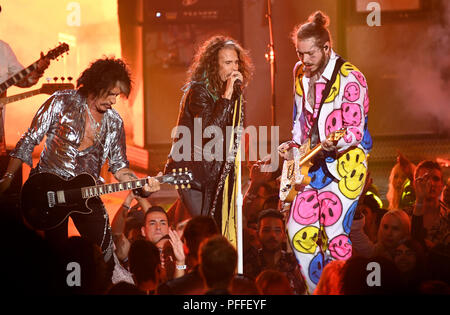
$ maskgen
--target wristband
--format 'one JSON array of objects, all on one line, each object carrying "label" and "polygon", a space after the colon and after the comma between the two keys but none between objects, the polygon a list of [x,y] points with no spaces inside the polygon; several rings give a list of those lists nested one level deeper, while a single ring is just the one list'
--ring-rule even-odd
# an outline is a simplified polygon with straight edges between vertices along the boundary
[{"label": "wristband", "polygon": [[176,268],[179,270],[184,270],[188,267],[185,265],[176,265]]}]

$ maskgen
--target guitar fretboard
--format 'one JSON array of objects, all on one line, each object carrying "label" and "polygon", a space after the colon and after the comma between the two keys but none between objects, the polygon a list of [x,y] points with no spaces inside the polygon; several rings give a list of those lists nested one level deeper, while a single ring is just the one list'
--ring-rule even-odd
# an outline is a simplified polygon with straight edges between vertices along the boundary
[{"label": "guitar fretboard", "polygon": [[41,93],[40,89],[35,90],[31,91],[30,91],[19,94],[18,95],[10,96],[3,98],[0,99],[0,103],[7,104],[21,100],[32,96],[37,95]]},{"label": "guitar fretboard", "polygon": [[0,94],[1,94],[5,91],[11,86],[16,84],[22,80],[29,74],[36,69],[38,61],[35,62],[35,63],[17,73],[11,77],[7,80],[0,84]]},{"label": "guitar fretboard", "polygon": [[121,191],[130,190],[141,188],[147,183],[148,179],[147,178],[143,179],[139,179],[130,181],[114,183],[102,185],[93,186],[85,187],[81,188],[82,197],[84,199],[102,195]]}]

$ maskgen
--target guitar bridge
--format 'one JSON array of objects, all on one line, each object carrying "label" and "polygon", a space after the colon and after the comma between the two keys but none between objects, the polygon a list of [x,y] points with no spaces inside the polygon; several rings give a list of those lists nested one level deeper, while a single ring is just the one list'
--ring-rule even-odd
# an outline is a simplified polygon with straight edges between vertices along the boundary
[{"label": "guitar bridge", "polygon": [[55,196],[55,192],[51,191],[49,191],[48,190],[47,195],[48,206],[51,208],[55,206],[56,202]]}]

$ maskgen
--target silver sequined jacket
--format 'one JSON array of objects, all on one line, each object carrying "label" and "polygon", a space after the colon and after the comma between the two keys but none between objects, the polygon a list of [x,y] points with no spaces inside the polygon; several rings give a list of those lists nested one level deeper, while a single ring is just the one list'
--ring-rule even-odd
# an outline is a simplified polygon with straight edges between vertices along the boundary
[{"label": "silver sequined jacket", "polygon": [[81,151],[78,148],[83,138],[84,134],[87,104],[85,98],[76,90],[64,90],[55,93],[40,107],[33,120],[29,129],[23,135],[10,155],[21,160],[32,167],[32,153],[35,147],[47,136],[46,142],[36,169],[37,172],[49,172],[67,179],[86,172],[99,181],[101,168],[107,159],[109,160],[109,171],[113,173],[129,165],[126,155],[126,145],[124,128],[122,119],[114,109],[109,109],[104,115],[99,133],[93,145]]}]

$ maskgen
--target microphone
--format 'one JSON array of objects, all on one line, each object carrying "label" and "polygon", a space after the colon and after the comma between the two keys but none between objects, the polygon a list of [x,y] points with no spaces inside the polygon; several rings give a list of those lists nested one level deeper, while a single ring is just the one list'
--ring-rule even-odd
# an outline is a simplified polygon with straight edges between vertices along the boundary
[{"label": "microphone", "polygon": [[233,88],[234,92],[238,95],[240,95],[242,92],[242,81],[240,79],[236,79],[238,80],[235,80]]}]

